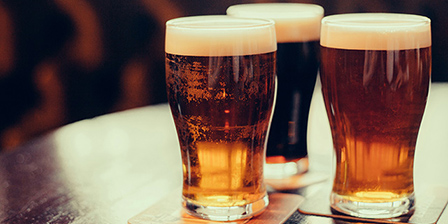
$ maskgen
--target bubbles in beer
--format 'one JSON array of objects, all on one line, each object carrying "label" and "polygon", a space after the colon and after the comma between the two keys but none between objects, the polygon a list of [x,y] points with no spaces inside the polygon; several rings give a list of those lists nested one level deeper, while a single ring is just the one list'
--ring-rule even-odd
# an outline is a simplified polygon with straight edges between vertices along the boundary
[{"label": "bubbles in beer", "polygon": [[220,57],[202,57],[166,54],[167,83],[169,100],[177,130],[183,159],[184,181],[184,197],[199,204],[210,206],[233,206],[250,203],[259,200],[265,195],[266,189],[263,183],[263,169],[266,135],[272,110],[275,88],[275,52],[266,54]]},{"label": "bubbles in beer", "polygon": [[378,14],[350,14],[330,16],[322,19],[321,52],[322,56],[321,71],[322,90],[327,113],[332,131],[334,148],[337,161],[332,196],[332,207],[338,211],[362,217],[379,218],[395,217],[411,211],[414,205],[413,167],[416,142],[427,99],[431,73],[431,46],[429,21],[426,17],[411,15],[376,13]]},{"label": "bubbles in beer", "polygon": [[225,221],[246,218],[262,211],[268,204],[267,192],[263,180],[263,171],[266,137],[273,106],[275,89],[275,63],[277,47],[273,21],[260,19],[244,19],[225,16],[198,16],[173,19],[166,23],[166,77],[168,98],[178,135],[181,151],[183,167],[183,206],[189,214],[207,219]]}]

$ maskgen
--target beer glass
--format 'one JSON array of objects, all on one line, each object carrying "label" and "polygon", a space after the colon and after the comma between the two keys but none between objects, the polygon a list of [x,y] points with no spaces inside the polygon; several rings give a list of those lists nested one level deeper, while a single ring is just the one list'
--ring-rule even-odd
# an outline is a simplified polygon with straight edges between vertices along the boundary
[{"label": "beer glass", "polygon": [[429,91],[431,68],[431,41],[430,20],[422,16],[402,14],[374,13],[344,14],[325,17],[322,21],[321,38],[321,73],[322,91],[331,129],[336,160],[335,174],[331,198],[331,206],[334,210],[354,216],[369,218],[383,218],[396,217],[413,211],[415,202],[413,179],[413,167],[416,142]]},{"label": "beer glass", "polygon": [[177,131],[181,151],[183,174],[183,205],[187,213],[200,218],[223,221],[241,219],[260,213],[269,204],[263,177],[263,168],[268,130],[270,124],[276,87],[275,71],[276,49],[275,23],[270,20],[233,18],[224,16],[196,16],[173,19],[166,23],[166,80],[169,103]]},{"label": "beer glass", "polygon": [[230,6],[227,10],[227,15],[242,17],[267,18],[275,21],[277,40],[277,65],[278,87],[274,113],[269,134],[265,172],[266,178],[283,178],[308,171],[307,144],[307,130],[309,110],[318,70],[320,25],[325,10],[320,6],[311,4],[289,3],[261,3],[257,4],[243,4]]}]

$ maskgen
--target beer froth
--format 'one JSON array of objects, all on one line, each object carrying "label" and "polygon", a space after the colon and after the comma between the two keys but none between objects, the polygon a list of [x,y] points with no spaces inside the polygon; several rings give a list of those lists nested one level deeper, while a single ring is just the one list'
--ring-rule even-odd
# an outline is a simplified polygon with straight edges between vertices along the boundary
[{"label": "beer froth", "polygon": [[320,24],[325,10],[320,6],[311,4],[291,3],[284,4],[282,3],[262,3],[260,4],[243,4],[231,6],[227,9],[227,14],[235,17],[258,18],[269,18],[275,21],[276,34],[278,43],[299,42],[305,42],[319,40],[320,32]]},{"label": "beer froth", "polygon": [[352,50],[401,50],[425,48],[431,46],[431,38],[430,25],[430,20],[424,16],[387,13],[355,13],[353,14],[344,14],[325,17],[322,21],[321,45],[325,47]]},{"label": "beer froth", "polygon": [[171,54],[189,56],[221,56],[250,55],[267,53],[272,52],[277,50],[276,44],[276,38],[274,30],[273,21],[260,19],[239,18],[235,18],[227,16],[194,16],[175,19],[171,20],[166,23],[166,33],[165,52]]}]

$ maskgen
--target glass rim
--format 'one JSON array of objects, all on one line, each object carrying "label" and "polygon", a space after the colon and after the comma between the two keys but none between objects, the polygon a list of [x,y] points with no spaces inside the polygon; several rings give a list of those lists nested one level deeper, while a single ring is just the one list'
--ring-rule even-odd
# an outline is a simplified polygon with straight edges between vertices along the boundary
[{"label": "glass rim", "polygon": [[229,6],[226,11],[228,15],[235,15],[240,16],[244,14],[248,14],[251,16],[255,16],[259,19],[261,15],[266,18],[277,19],[288,19],[292,18],[297,19],[305,19],[323,16],[324,12],[324,8],[318,4],[306,3],[291,3],[280,2],[276,3],[256,3],[238,4]]},{"label": "glass rim", "polygon": [[429,25],[431,21],[428,17],[420,15],[413,14],[397,13],[349,13],[345,14],[339,14],[331,15],[327,16],[322,19],[322,25],[331,26],[350,28],[369,29],[373,27],[396,28],[407,28],[411,27],[424,26]]},{"label": "glass rim", "polygon": [[205,15],[199,16],[181,17],[167,21],[165,33],[165,52],[168,53],[183,55],[208,56],[222,56],[245,55],[273,52],[277,50],[275,28],[275,24],[274,20],[254,18],[241,18],[224,15]]},{"label": "glass rim", "polygon": [[175,18],[167,21],[166,24],[167,29],[186,29],[197,30],[228,30],[247,29],[251,29],[271,27],[275,25],[274,21],[270,19],[254,18],[244,18],[234,17],[226,15],[201,15],[199,16],[190,16]]},{"label": "glass rim", "polygon": [[324,8],[317,4],[301,3],[250,3],[246,4],[238,4],[229,6],[226,11],[227,15],[236,17],[253,18],[263,18],[275,20],[275,25],[277,37],[277,41],[280,43],[286,43],[318,41],[320,36],[320,32],[321,20],[324,15]]},{"label": "glass rim", "polygon": [[422,48],[431,46],[431,26],[430,19],[424,16],[411,14],[393,13],[350,13],[346,14],[339,14],[328,16],[323,18],[321,24],[321,35],[320,42],[321,46],[333,48],[361,50],[400,50]]}]

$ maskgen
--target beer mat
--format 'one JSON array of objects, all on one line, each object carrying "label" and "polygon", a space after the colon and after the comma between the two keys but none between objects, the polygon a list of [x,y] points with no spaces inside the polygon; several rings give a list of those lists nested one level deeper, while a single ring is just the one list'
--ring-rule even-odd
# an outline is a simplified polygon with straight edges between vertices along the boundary
[{"label": "beer mat", "polygon": [[281,191],[298,189],[301,188],[317,183],[322,182],[328,179],[330,175],[322,173],[313,171],[314,172],[308,172],[288,177],[289,178],[279,179],[265,179],[265,183],[270,187],[277,191]]},{"label": "beer mat", "polygon": [[153,205],[144,211],[128,220],[128,224],[206,224],[218,224],[222,223],[229,224],[275,224],[284,223],[298,208],[300,204],[304,201],[303,197],[299,195],[280,193],[273,193],[269,194],[269,206],[260,214],[251,218],[235,221],[230,221],[224,222],[205,220],[190,216],[183,211],[181,204],[180,194],[172,194]]},{"label": "beer mat", "polygon": [[354,217],[333,211],[330,207],[330,191],[328,190],[323,193],[322,192],[311,197],[306,198],[305,202],[301,204],[298,210],[301,214],[309,215],[320,216],[338,219],[342,219],[352,221],[374,223],[400,223],[429,224],[436,223],[439,219],[444,210],[447,205],[448,199],[448,188],[443,187],[437,188],[429,188],[429,187],[424,190],[416,191],[416,206],[415,211],[411,214],[389,219],[371,219]]}]

